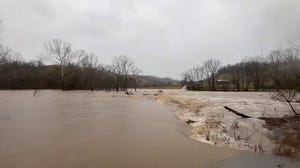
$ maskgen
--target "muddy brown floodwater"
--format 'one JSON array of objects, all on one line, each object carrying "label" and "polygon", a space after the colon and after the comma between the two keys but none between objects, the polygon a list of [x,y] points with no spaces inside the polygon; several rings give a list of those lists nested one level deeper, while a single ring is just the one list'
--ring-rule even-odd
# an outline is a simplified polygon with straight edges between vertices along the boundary
[{"label": "muddy brown floodwater", "polygon": [[240,165],[237,161],[247,157],[251,162],[257,158],[255,154],[246,154],[232,150],[213,146],[197,142],[189,138],[190,128],[175,117],[172,107],[161,105],[153,100],[126,97],[118,93],[95,92],[81,91],[68,92],[46,90],[38,91],[36,96],[33,96],[33,91],[0,91],[0,168],[101,168],[157,168],[166,167],[178,168],[221,167],[232,167],[232,165]]}]

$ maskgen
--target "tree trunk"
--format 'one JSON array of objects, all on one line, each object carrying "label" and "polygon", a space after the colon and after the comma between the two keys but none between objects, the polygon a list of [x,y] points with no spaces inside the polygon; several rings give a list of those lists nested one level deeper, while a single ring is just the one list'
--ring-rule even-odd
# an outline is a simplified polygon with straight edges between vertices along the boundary
[{"label": "tree trunk", "polygon": [[65,65],[61,64],[61,89],[64,90],[65,90],[65,77],[64,70],[64,66]]},{"label": "tree trunk", "polygon": [[212,89],[214,92],[215,88],[215,75],[216,74],[212,73]]},{"label": "tree trunk", "polygon": [[135,93],[137,89],[137,80],[135,76]]}]

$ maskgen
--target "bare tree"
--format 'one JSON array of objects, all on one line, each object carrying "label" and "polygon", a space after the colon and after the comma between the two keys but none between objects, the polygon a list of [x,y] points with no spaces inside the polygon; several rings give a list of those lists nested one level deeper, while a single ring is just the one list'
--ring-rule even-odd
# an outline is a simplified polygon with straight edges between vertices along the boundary
[{"label": "bare tree", "polygon": [[14,62],[24,62],[24,58],[22,56],[19,52],[14,52],[11,56],[11,61]]},{"label": "bare tree", "polygon": [[[292,81],[291,82],[300,84],[299,83],[300,77],[300,45],[295,43],[291,43],[289,48],[286,48],[285,51],[286,55],[285,53],[284,61],[289,65],[289,69],[292,74],[290,75],[293,77],[294,77]],[[294,89],[298,89],[296,90],[300,91],[300,87],[298,87]]]},{"label": "bare tree", "polygon": [[239,64],[235,64],[237,65],[231,67],[231,70],[232,82],[235,87],[238,91],[240,91],[242,83],[241,77],[242,78],[241,72],[241,68]]},{"label": "bare tree", "polygon": [[204,74],[204,67],[199,65],[196,65],[193,69],[193,70],[195,74],[194,77],[195,75],[195,80],[199,82],[199,81],[203,80]]},{"label": "bare tree", "polygon": [[269,69],[268,73],[272,80],[273,80],[275,87],[279,88],[282,83],[281,81],[282,79],[282,74],[283,76],[281,69],[282,64],[284,57],[284,50],[280,49],[276,49],[278,50],[272,50],[268,57],[269,63]]},{"label": "bare tree", "polygon": [[203,66],[197,65],[193,67],[190,71],[193,82],[194,83],[195,81],[195,84],[192,84],[195,86],[193,86],[194,88],[192,89],[201,90],[202,90],[202,83],[204,76],[205,72]]},{"label": "bare tree", "polygon": [[249,62],[245,61],[244,61],[240,64],[242,64],[242,73],[243,79],[242,77],[243,81],[243,89],[247,91],[249,90],[251,82],[252,82],[251,71],[251,66]]},{"label": "bare tree", "polygon": [[187,85],[187,89],[191,89],[193,90],[195,89],[194,85],[196,80],[197,80],[197,68],[193,67],[195,68],[190,69],[186,71],[182,74],[184,84]]},{"label": "bare tree", "polygon": [[126,91],[128,87],[128,78],[129,74],[132,70],[134,68],[134,64],[133,60],[124,55],[120,55],[113,58],[113,64],[114,72],[116,73],[117,77],[116,90],[119,91],[119,89]]},{"label": "bare tree", "polygon": [[205,72],[208,78],[208,80],[209,86],[211,90],[215,90],[215,77],[216,73],[218,70],[221,64],[219,60],[211,59],[208,60],[204,62],[204,66]]},{"label": "bare tree", "polygon": [[253,57],[247,58],[246,65],[246,70],[248,74],[251,78],[252,84],[254,85],[254,89],[257,91],[259,91],[262,87],[264,83],[265,78],[264,80],[266,74],[265,73],[265,68],[267,67],[263,65],[265,64],[264,61],[265,61],[264,57],[258,56],[257,57]]},{"label": "bare tree", "polygon": [[139,68],[135,67],[133,67],[131,71],[131,73],[134,79],[134,88],[136,92],[137,86],[137,79],[138,75],[142,72]]},{"label": "bare tree", "polygon": [[95,87],[96,69],[98,66],[98,60],[95,54],[92,53],[88,54],[84,52],[86,51],[81,50],[81,52],[80,56],[77,57],[81,58],[82,57],[82,59],[80,61],[80,63],[84,72],[84,85],[86,89],[91,89],[93,91]]},{"label": "bare tree", "polygon": [[46,53],[44,56],[47,62],[48,61],[54,63],[60,66],[61,87],[63,90],[67,89],[66,82],[66,78],[67,80],[65,73],[66,66],[71,63],[72,59],[74,59],[74,54],[72,54],[71,44],[60,39],[54,39],[44,43]]},{"label": "bare tree", "polygon": [[0,65],[7,62],[11,59],[12,51],[9,47],[5,47],[0,44]]}]

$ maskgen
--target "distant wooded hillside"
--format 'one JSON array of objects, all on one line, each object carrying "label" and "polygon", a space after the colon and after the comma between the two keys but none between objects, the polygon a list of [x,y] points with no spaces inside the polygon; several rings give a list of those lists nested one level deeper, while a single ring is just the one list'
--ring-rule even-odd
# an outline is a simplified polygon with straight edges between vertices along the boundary
[{"label": "distant wooded hillside", "polygon": [[139,86],[142,87],[154,87],[167,86],[178,85],[179,83],[179,81],[171,78],[165,77],[166,78],[155,77],[157,76],[144,75],[146,76],[143,75],[139,76],[138,75]]}]

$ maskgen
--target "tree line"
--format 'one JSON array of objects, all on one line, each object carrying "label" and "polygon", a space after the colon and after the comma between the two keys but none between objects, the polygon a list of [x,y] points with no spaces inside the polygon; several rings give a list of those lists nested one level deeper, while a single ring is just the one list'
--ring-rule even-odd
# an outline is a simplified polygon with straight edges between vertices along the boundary
[{"label": "tree line", "polygon": [[287,90],[300,90],[300,45],[291,42],[290,45],[284,48],[279,48],[272,51],[265,56],[261,55],[256,57],[249,57],[244,59],[240,62],[233,65],[221,66],[220,61],[212,59],[206,61],[201,65],[197,65],[183,73],[183,84],[187,85],[190,90],[229,90],[244,91],[253,90],[257,91],[266,90],[276,90],[280,89]]},{"label": "tree line", "polygon": [[99,63],[95,54],[86,52],[87,51],[73,49],[69,43],[60,39],[53,39],[44,43],[44,53],[36,60],[28,61],[24,61],[19,53],[13,52],[13,50],[0,44],[0,89],[60,89],[64,90],[79,89],[104,89],[109,90],[124,91],[131,87],[137,87],[137,76],[141,71],[134,65],[134,61],[128,57],[124,55],[114,57],[111,65],[103,65]]}]

